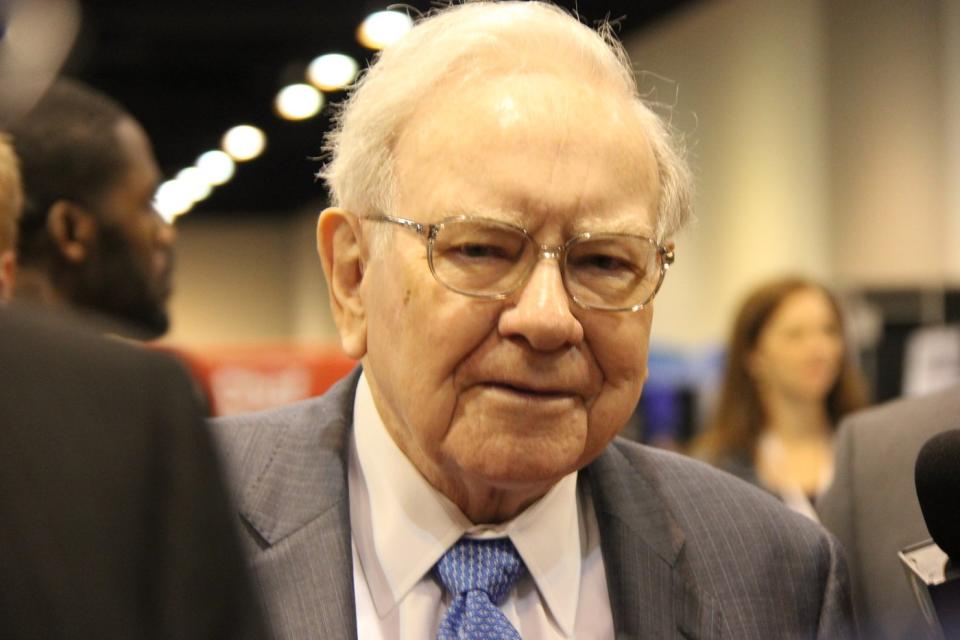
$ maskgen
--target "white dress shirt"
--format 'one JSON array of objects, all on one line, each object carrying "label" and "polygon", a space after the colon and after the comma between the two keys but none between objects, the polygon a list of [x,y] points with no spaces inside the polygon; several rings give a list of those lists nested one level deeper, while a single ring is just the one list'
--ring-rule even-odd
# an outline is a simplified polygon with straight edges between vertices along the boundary
[{"label": "white dress shirt", "polygon": [[348,465],[348,478],[358,636],[364,640],[425,640],[433,637],[452,598],[430,572],[443,553],[461,537],[510,537],[530,573],[519,581],[500,608],[525,640],[547,640],[570,638],[581,640],[613,638],[613,625],[596,518],[588,491],[577,491],[577,472],[564,477],[542,498],[509,521],[499,525],[473,525],[451,501],[431,486],[399,449],[385,429],[374,404],[365,376],[361,374],[355,399],[353,432]]}]

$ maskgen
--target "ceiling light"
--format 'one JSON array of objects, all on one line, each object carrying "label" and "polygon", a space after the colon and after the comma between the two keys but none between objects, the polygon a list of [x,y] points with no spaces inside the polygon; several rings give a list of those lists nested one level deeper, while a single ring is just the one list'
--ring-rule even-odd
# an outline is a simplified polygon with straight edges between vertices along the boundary
[{"label": "ceiling light", "polygon": [[154,198],[154,207],[163,219],[170,225],[177,217],[189,211],[195,202],[190,196],[188,187],[177,180],[170,180],[161,184],[158,188]]},{"label": "ceiling light", "polygon": [[358,40],[365,47],[376,50],[382,49],[401,39],[412,27],[413,21],[407,14],[396,11],[379,11],[369,15],[360,26],[357,33]]},{"label": "ceiling light", "polygon": [[357,76],[359,65],[352,57],[337,53],[323,55],[316,58],[309,65],[307,71],[307,77],[311,83],[322,90],[331,91],[342,89],[351,84]]},{"label": "ceiling light", "polygon": [[211,192],[211,185],[205,178],[204,174],[197,167],[189,167],[180,171],[176,177],[176,181],[183,185],[192,201],[195,202],[202,200],[209,196]]},{"label": "ceiling light", "polygon": [[317,89],[310,85],[301,83],[284,87],[277,95],[275,101],[275,107],[278,114],[288,120],[301,120],[309,118],[317,114],[323,106],[323,96]]},{"label": "ceiling light", "polygon": [[221,142],[223,150],[236,161],[247,161],[257,157],[263,152],[266,144],[266,138],[262,130],[251,125],[239,125],[226,132]]},{"label": "ceiling light", "polygon": [[235,164],[233,160],[227,153],[217,150],[212,150],[206,152],[199,156],[195,164],[196,168],[200,171],[207,183],[214,186],[222,185],[231,179],[235,171]]}]

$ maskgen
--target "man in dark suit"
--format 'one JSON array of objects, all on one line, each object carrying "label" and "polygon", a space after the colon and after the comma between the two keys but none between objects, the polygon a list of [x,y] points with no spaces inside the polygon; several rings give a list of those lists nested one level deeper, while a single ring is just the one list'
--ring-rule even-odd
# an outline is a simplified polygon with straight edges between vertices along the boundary
[{"label": "man in dark suit", "polygon": [[544,3],[474,2],[436,11],[384,52],[349,99],[330,140],[331,162],[323,172],[336,202],[319,217],[318,244],[343,348],[364,366],[320,399],[275,411],[218,422],[253,566],[279,638],[756,638],[846,638],[849,607],[844,565],[836,544],[823,530],[752,487],[689,459],[613,439],[636,406],[644,379],[654,297],[673,258],[672,237],[688,216],[689,174],[662,121],[642,102],[623,52],[567,14]]},{"label": "man in dark suit", "polygon": [[5,638],[135,638],[222,639],[266,637],[244,566],[217,462],[187,375],[164,356],[66,326],[51,317],[14,308],[0,309],[0,530],[0,634]]},{"label": "man in dark suit", "polygon": [[915,490],[914,467],[919,451],[930,438],[946,430],[957,428],[960,414],[960,386],[926,396],[896,401],[855,414],[843,422],[837,436],[835,477],[831,486],[818,501],[817,510],[824,525],[842,542],[850,561],[855,612],[863,637],[876,640],[908,638],[921,639],[928,637],[928,629],[897,553],[906,547],[929,538]]}]

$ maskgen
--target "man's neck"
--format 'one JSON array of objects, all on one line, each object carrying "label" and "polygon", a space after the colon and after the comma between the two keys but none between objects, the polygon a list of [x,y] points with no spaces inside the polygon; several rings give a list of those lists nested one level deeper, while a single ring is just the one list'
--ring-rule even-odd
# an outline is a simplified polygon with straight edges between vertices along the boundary
[{"label": "man's neck", "polygon": [[476,524],[499,524],[511,520],[542,497],[552,488],[553,484],[549,484],[533,489],[527,488],[523,491],[513,491],[485,486],[478,487],[469,486],[465,483],[458,483],[459,487],[436,487],[453,500],[470,521]]},{"label": "man's neck", "polygon": [[433,487],[452,501],[473,524],[499,524],[509,521],[547,493],[557,480],[540,484],[529,483],[522,487],[510,488],[494,486],[479,478],[469,477],[461,472],[455,473],[446,472],[417,450],[413,442],[399,438],[387,426],[387,431],[404,454]]}]

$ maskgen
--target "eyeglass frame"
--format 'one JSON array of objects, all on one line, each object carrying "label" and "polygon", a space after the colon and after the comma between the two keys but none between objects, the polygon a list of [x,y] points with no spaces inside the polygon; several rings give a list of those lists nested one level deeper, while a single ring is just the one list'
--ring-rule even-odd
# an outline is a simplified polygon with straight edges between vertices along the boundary
[{"label": "eyeglass frame", "polygon": [[[561,244],[552,246],[537,242],[528,230],[512,223],[478,216],[463,215],[447,217],[436,223],[428,224],[420,223],[413,220],[382,214],[373,214],[359,217],[359,219],[374,222],[387,222],[401,226],[414,232],[427,240],[427,255],[429,268],[435,280],[446,288],[458,294],[479,299],[502,300],[512,295],[527,283],[540,259],[555,259],[558,264],[565,292],[579,306],[588,310],[619,312],[636,312],[645,308],[655,297],[663,283],[666,273],[675,260],[675,251],[664,246],[649,237],[637,234],[583,232],[573,236]],[[468,292],[454,287],[441,279],[436,273],[433,256],[436,237],[445,225],[461,221],[475,221],[491,223],[496,226],[512,228],[520,232],[537,250],[537,260],[512,289],[502,293],[488,294]],[[659,271],[657,281],[650,295],[642,302],[631,306],[619,308],[600,307],[583,302],[571,292],[568,285],[564,266],[569,249],[575,243],[593,238],[600,238],[608,236],[625,236],[643,240],[653,245],[657,251]]]}]

